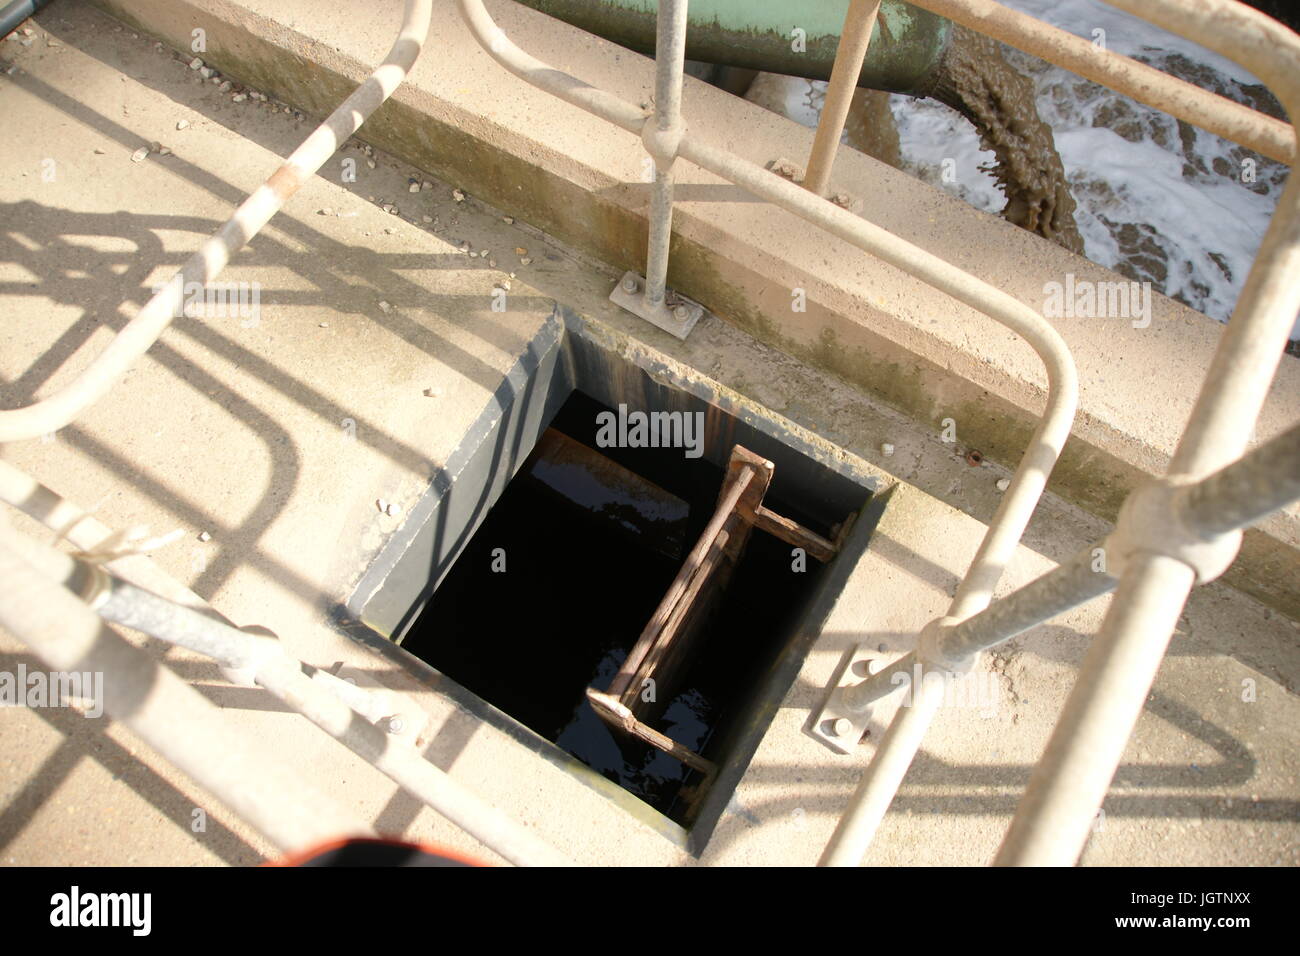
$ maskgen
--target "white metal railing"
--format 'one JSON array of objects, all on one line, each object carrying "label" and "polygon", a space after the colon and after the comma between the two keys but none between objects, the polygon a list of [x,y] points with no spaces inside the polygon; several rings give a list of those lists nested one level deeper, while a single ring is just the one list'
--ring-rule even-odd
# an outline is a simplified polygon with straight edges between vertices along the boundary
[{"label": "white metal railing", "polygon": [[[1288,183],[1167,475],[1130,495],[1106,547],[1108,571],[1095,572],[1088,552],[994,604],[990,600],[1069,433],[1077,403],[1077,374],[1067,346],[1049,322],[1018,300],[822,198],[843,121],[843,109],[827,109],[817,135],[805,189],[689,135],[680,115],[687,3],[660,0],[654,111],[648,113],[530,57],[504,35],[477,0],[457,0],[470,31],[498,63],[527,81],[642,138],[655,163],[646,278],[636,285],[637,314],[664,313],[675,160],[686,159],[903,270],[1016,331],[1037,351],[1048,375],[1046,410],[946,616],[924,627],[914,655],[832,698],[854,724],[893,687],[887,679],[900,666],[947,672],[969,668],[975,654],[1114,587],[1119,589],[996,862],[1073,863],[1108,786],[1189,589],[1222,574],[1237,552],[1241,528],[1300,495],[1300,428],[1241,458],[1300,303],[1300,187]],[[264,637],[242,632],[142,557],[125,557],[101,566],[25,540],[0,528],[0,621],[53,666],[70,666],[89,657],[129,679],[105,704],[161,752],[284,848],[367,826],[245,749],[215,742],[215,710],[170,673],[99,624],[105,617],[209,654],[237,673],[271,691],[363,756],[413,794],[516,863],[560,863],[563,858],[512,820],[459,788],[428,762],[387,742],[378,728],[352,720],[355,712]],[[0,442],[36,436],[66,425],[109,390],[170,324],[186,282],[211,282],[229,259],[402,82],[428,32],[431,0],[406,0],[401,33],[382,65],[336,110],[144,308],[71,386],[27,408],[0,412]],[[1295,152],[1294,129],[986,0],[912,1],[1287,162]],[[1191,10],[1172,0],[1111,0],[1117,6],[1245,64],[1275,91],[1291,116],[1300,115],[1300,38],[1270,19],[1229,0],[1203,0]],[[885,735],[822,860],[827,864],[858,863],[924,737],[940,699],[923,680],[911,708],[902,708]],[[0,461],[0,499],[10,502],[87,548],[109,531],[26,475]],[[827,102],[847,101],[865,54],[879,0],[852,0]],[[291,811],[266,788],[299,800]],[[214,750],[235,756],[211,761]]]},{"label": "white metal railing", "polygon": [[[127,624],[161,639],[203,652],[221,662],[228,677],[263,687],[364,758],[412,794],[513,863],[563,866],[568,860],[512,818],[475,797],[405,743],[389,740],[385,728],[364,720],[344,701],[358,697],[355,687],[306,678],[300,662],[286,655],[277,640],[239,630],[141,555],[125,556],[106,564],[70,557],[13,532],[0,520],[0,624],[22,639],[52,668],[101,670],[113,676],[105,685],[105,710],[131,727],[144,740],[285,851],[368,832],[371,828],[353,813],[284,771],[268,751],[234,734],[217,709],[172,672],[106,628],[100,618]],[[187,284],[212,282],[227,263],[398,87],[417,58],[429,32],[433,0],[406,0],[399,35],[383,61],[240,207],[72,383],[50,397],[25,408],[0,412],[0,442],[37,437],[65,426],[106,393],[152,345],[178,314]],[[0,461],[0,497],[90,552],[113,537],[109,529],[8,463]]]},{"label": "white metal railing", "polygon": [[[1077,400],[1077,376],[1066,346],[1049,322],[1007,294],[821,198],[880,0],[851,0],[805,183],[806,191],[687,132],[680,110],[687,2],[659,0],[656,57],[656,106],[651,115],[534,58],[516,46],[494,23],[480,0],[458,0],[464,18],[480,44],[502,66],[530,83],[641,137],[656,166],[644,300],[628,307],[652,321],[666,282],[674,161],[683,158],[871,253],[1017,331],[1033,346],[1046,366],[1049,384],[1046,411],[946,616],[926,626],[908,663],[944,673],[970,668],[976,653],[1118,585],[1119,589],[998,857],[998,863],[1074,863],[1114,772],[1189,590],[1220,575],[1237,555],[1241,525],[1261,516],[1242,512],[1239,524],[1212,527],[1186,509],[1189,496],[1225,504],[1247,479],[1287,491],[1270,502],[1275,509],[1295,497],[1298,489],[1280,479],[1300,465],[1294,435],[1242,461],[1236,478],[1209,485],[1196,480],[1241,458],[1300,305],[1299,185],[1287,185],[1166,477],[1132,493],[1106,546],[1111,576],[1076,560],[985,610],[1068,435]],[[1285,162],[1296,152],[1294,128],[987,0],[913,0],[917,3]],[[1111,0],[1118,7],[1242,63],[1266,81],[1292,116],[1300,115],[1300,38],[1274,21],[1232,0],[1204,0],[1191,9],[1171,0]],[[873,837],[942,700],[942,682],[923,681],[890,725],[823,856],[823,864],[857,865]],[[845,691],[836,690],[827,709],[850,724],[855,741],[870,703],[891,689],[893,668]]]}]

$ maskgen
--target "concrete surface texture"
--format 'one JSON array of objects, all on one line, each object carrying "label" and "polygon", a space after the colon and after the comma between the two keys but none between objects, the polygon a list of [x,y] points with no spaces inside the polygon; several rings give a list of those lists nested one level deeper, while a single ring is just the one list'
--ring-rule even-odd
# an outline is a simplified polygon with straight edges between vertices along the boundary
[{"label": "concrete surface texture", "polygon": [[[685,162],[679,163],[670,284],[767,344],[834,373],[938,431],[944,418],[954,418],[963,439],[990,459],[1014,466],[1043,407],[1045,376],[1033,351],[1006,328],[849,245]],[[643,269],[649,196],[640,140],[507,74],[472,40],[451,0],[437,0],[432,47],[391,102],[365,125],[360,137],[620,269]],[[1124,318],[1079,316],[1053,319],[1080,367],[1081,401],[1074,434],[1052,476],[1052,488],[1091,512],[1112,521],[1127,491],[1152,474],[1163,474],[1222,330],[1218,323],[1156,293],[1149,327],[1137,328]],[[205,29],[211,63],[313,114],[324,116],[388,47],[400,5],[387,4],[385,17],[360,0],[322,7],[308,0],[97,0],[102,6],[179,49],[188,49],[193,28]],[[852,196],[864,217],[1041,310],[1048,282],[1114,283],[1120,276],[1033,236],[853,150],[840,150],[831,186]],[[500,27],[538,58],[637,105],[649,106],[653,89],[652,61],[529,9],[505,1],[487,5]],[[808,156],[813,131],[687,77],[683,105],[685,123],[710,143],[759,165]],[[1249,531],[1229,581],[1292,617],[1300,617],[1300,592],[1285,583],[1300,576],[1300,509],[1291,508]],[[1255,437],[1264,441],[1300,416],[1300,365],[1289,361],[1281,367]],[[806,312],[792,309],[795,289],[803,289]]]},{"label": "concrete surface texture", "polygon": [[[801,731],[847,646],[866,642],[885,659],[906,652],[921,625],[943,611],[997,504],[998,463],[972,468],[928,420],[916,420],[831,368],[778,349],[738,324],[711,316],[682,344],[619,311],[605,299],[630,248],[603,262],[387,154],[350,143],[229,266],[222,281],[260,283],[258,319],[179,319],[122,383],[75,424],[47,439],[5,445],[1,454],[114,527],[184,528],[185,538],[155,554],[156,562],[238,623],[268,625],[309,665],[344,664],[408,698],[429,718],[426,757],[582,864],[807,864],[816,861],[872,749],[836,757]],[[401,519],[375,507],[379,498],[408,511],[559,301],[631,348],[649,348],[837,445],[894,489],[883,517],[703,854],[693,856],[512,736],[458,708],[447,696],[341,634],[328,619]],[[0,54],[18,69],[0,77],[0,111],[26,132],[6,150],[0,266],[0,400],[10,408],[55,390],[93,357],[150,293],[312,127],[292,106],[189,67],[190,58],[89,8],[60,3],[39,15],[29,45],[7,40]],[[1085,864],[1300,864],[1295,624],[1242,592],[1219,582],[1194,594],[1083,857]],[[118,725],[56,707],[0,709],[0,860],[7,864],[249,864],[270,854],[267,842]],[[989,654],[979,671],[997,691],[986,708],[944,708],[865,862],[881,864],[980,864],[990,861],[1107,604],[1101,600]],[[287,767],[359,812],[382,832],[441,843],[490,862],[496,857],[262,691],[229,687],[211,663],[130,634],[224,708],[233,740],[270,742]],[[791,262],[770,273],[866,284],[911,317],[917,343],[941,340],[973,350],[956,373],[972,372],[1004,336],[932,303],[908,304],[906,283],[870,264],[845,269],[843,251],[760,219],[754,203],[707,201],[718,185],[700,181],[683,189],[686,233],[764,230]],[[1041,505],[1001,589],[1027,581],[1106,530],[1106,519],[1052,494]],[[463,39],[422,60],[410,98],[432,85],[464,101],[457,115],[477,135],[470,104],[504,126],[553,107],[520,94],[486,103],[471,88],[485,69]],[[1006,226],[999,264],[992,243],[963,243],[963,218],[937,196],[927,200],[953,232],[894,207],[888,216],[975,268],[1018,280],[1019,256],[1064,256]],[[382,17],[349,18],[361,5],[314,6],[278,4],[279,22],[340,43],[334,68],[349,75],[385,49],[392,24]],[[1133,347],[1170,349],[1184,384],[1199,380],[1212,329],[1168,302],[1159,333]],[[631,189],[590,173],[608,141],[568,113],[550,134],[564,138],[573,181],[635,205]],[[1153,467],[1180,424],[1183,405],[1133,409],[1097,387],[1145,444],[1128,456]],[[538,30],[535,52],[579,73],[597,64]],[[1076,350],[1087,380],[1132,381],[1101,361],[1103,340]],[[0,634],[0,670],[40,666],[16,638]],[[736,146],[759,149],[791,127],[772,120]],[[158,15],[177,31],[195,6],[165,3]],[[1287,378],[1269,422],[1296,417]],[[997,373],[1033,389],[1028,358]],[[253,15],[214,2],[203,10],[260,25]],[[492,289],[509,283],[507,311],[492,311]],[[603,76],[614,86],[642,82],[628,71]],[[53,535],[17,517],[14,523],[45,541]],[[876,168],[886,194],[905,187]],[[693,86],[687,114],[708,100]]]}]

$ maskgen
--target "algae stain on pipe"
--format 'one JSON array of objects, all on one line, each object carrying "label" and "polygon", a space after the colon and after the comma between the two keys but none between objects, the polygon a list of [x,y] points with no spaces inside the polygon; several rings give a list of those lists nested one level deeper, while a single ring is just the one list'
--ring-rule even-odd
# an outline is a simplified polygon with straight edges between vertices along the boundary
[{"label": "algae stain on pipe", "polygon": [[[694,0],[689,4],[686,55],[692,60],[824,80],[830,76],[849,0],[784,0],[780,3],[757,4],[743,0]],[[882,90],[925,95],[952,33],[951,21],[897,0],[883,0],[858,85]],[[649,56],[654,55],[657,2],[650,0],[519,0],[524,5]],[[807,38],[802,45],[792,42],[796,28]]]}]

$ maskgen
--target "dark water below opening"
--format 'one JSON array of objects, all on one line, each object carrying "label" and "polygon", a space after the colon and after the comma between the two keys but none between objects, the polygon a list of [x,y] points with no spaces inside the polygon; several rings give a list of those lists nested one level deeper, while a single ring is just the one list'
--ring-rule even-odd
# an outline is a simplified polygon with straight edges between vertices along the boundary
[{"label": "dark water below opening", "polygon": [[[703,776],[654,748],[608,729],[584,698],[589,684],[605,689],[643,629],[714,510],[724,471],[704,458],[687,459],[680,448],[596,448],[596,415],[606,407],[580,393],[572,394],[551,426],[683,501],[689,509],[678,555],[665,555],[662,537],[651,543],[629,534],[618,514],[607,509],[597,513],[556,497],[556,491],[531,475],[537,453],[520,468],[403,639],[402,647],[680,824],[691,824],[691,801]],[[781,656],[824,570],[809,557],[803,572],[793,570],[790,546],[765,533],[754,532],[726,592],[705,620],[681,678],[651,725],[719,764],[743,724],[761,679]],[[830,530],[781,497],[780,468],[764,504],[825,536]]]}]

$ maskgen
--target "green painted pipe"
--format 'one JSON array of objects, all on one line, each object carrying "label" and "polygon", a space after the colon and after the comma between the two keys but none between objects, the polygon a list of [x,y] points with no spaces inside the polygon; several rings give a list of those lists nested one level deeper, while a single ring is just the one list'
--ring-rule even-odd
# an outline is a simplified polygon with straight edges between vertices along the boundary
[{"label": "green painted pipe", "polygon": [[[829,79],[849,0],[690,0],[686,55],[689,59],[813,79]],[[949,20],[898,0],[883,0],[858,86],[926,96],[953,30]],[[641,53],[654,56],[657,0],[519,0],[522,4]]]}]

